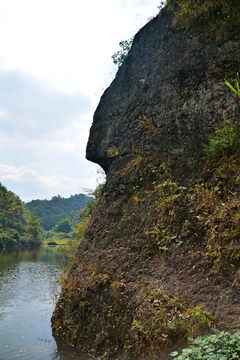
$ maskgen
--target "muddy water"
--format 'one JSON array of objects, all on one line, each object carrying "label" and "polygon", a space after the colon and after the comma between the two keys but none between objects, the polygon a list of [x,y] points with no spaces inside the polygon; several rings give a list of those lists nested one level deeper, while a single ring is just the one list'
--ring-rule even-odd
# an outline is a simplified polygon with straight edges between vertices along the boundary
[{"label": "muddy water", "polygon": [[63,258],[58,248],[45,246],[38,249],[11,251],[0,250],[0,360],[24,359],[25,360],[39,359],[46,360],[86,360],[94,358],[76,348],[69,345],[59,338],[53,336],[50,324],[50,320],[54,307],[54,305],[60,291],[60,287],[56,282],[61,272]]}]

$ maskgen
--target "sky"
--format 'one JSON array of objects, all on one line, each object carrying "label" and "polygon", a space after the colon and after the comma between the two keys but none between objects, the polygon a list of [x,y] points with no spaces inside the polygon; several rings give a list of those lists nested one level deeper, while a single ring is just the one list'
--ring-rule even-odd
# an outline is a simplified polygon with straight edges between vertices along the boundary
[{"label": "sky", "polygon": [[159,0],[21,0],[8,0],[1,3],[0,16],[0,182],[26,202],[35,199],[50,199],[54,196],[60,195],[65,198],[80,193],[86,193],[86,189],[92,189],[96,186],[97,170],[99,166],[90,162],[85,159],[85,151],[93,115],[104,89],[109,86],[114,77],[115,71],[111,56],[119,49],[119,42],[130,38],[148,21],[158,13]]}]

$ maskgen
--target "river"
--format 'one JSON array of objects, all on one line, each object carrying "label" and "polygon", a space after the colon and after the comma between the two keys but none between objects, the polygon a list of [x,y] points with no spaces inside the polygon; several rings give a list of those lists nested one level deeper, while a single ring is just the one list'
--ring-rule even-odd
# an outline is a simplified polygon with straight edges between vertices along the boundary
[{"label": "river", "polygon": [[53,335],[51,328],[50,321],[56,300],[61,289],[60,285],[56,282],[62,270],[63,257],[58,247],[43,246],[37,249],[17,250],[0,250],[0,360],[10,360],[15,359],[31,360],[35,359],[50,360],[88,360],[95,358],[70,345],[58,337]]}]

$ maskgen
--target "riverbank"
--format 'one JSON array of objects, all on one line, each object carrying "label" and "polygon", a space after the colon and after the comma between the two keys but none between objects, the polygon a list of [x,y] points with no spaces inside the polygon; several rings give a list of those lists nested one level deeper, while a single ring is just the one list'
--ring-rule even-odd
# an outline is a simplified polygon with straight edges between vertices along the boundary
[{"label": "riverbank", "polygon": [[69,243],[74,240],[73,239],[65,238],[64,239],[60,239],[60,238],[56,236],[57,237],[46,238],[42,241],[42,245],[48,245],[50,243],[55,243],[55,245],[57,245],[61,246],[69,244]]}]

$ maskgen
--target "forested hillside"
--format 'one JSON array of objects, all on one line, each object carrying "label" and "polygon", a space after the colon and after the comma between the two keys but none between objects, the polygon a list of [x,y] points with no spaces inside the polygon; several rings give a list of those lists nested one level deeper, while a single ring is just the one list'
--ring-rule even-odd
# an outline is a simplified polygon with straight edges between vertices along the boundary
[{"label": "forested hillside", "polygon": [[32,213],[27,210],[26,209],[24,204],[17,195],[10,191],[0,183],[0,248],[6,247],[27,246],[34,246],[40,244],[40,223],[41,221],[35,213]]},{"label": "forested hillside", "polygon": [[44,230],[49,230],[53,228],[59,220],[68,219],[71,225],[77,224],[79,221],[79,214],[81,209],[83,209],[86,203],[90,199],[86,195],[82,194],[77,194],[68,198],[63,198],[59,195],[54,197],[50,200],[33,200],[30,202],[26,203],[26,207],[29,211],[37,213],[42,220],[41,225]]}]

